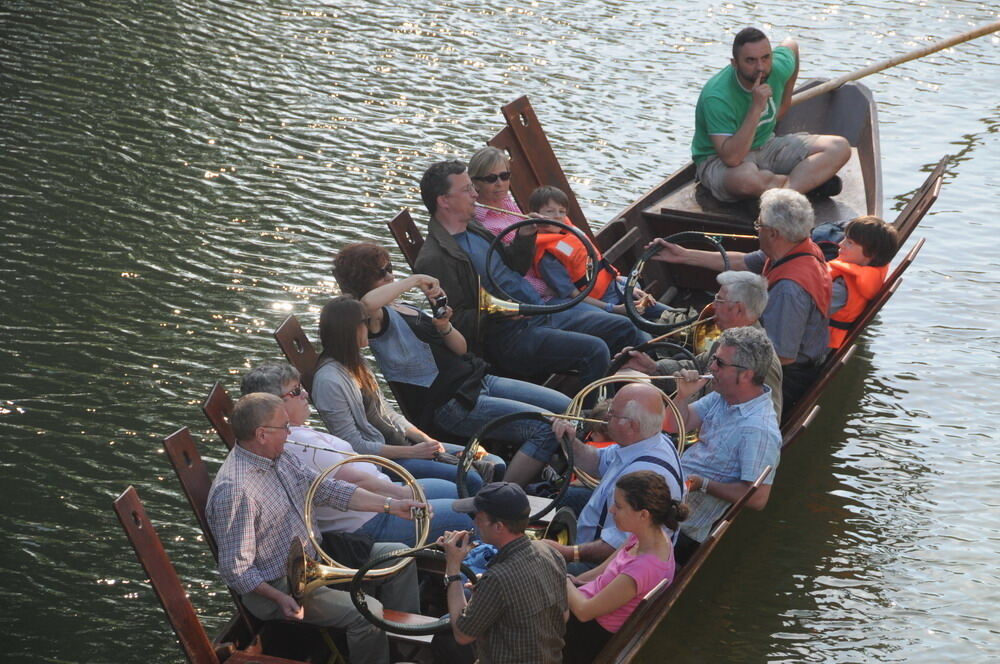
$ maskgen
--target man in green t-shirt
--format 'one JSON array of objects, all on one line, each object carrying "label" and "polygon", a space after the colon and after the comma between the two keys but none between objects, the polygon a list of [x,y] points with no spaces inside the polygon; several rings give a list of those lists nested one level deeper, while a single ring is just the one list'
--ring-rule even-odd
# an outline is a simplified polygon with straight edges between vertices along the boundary
[{"label": "man in green t-shirt", "polygon": [[696,177],[717,199],[728,202],[757,197],[767,189],[788,188],[815,196],[830,196],[838,194],[842,185],[836,173],[850,158],[850,144],[842,136],[799,133],[775,137],[774,127],[789,106],[799,67],[798,45],[789,38],[773,51],[765,34],[756,28],[745,28],[736,35],[733,43],[731,64],[711,78],[702,90],[697,103],[692,155],[697,168]]}]

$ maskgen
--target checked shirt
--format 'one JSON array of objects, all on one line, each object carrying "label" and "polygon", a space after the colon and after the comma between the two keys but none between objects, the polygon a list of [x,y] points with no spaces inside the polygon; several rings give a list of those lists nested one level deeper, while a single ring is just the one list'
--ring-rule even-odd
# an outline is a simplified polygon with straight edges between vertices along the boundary
[{"label": "checked shirt", "polygon": [[565,561],[548,546],[522,536],[503,547],[475,586],[470,600],[455,626],[465,634],[476,638],[476,651],[480,664],[544,664],[561,662],[565,624],[564,613],[567,607]]},{"label": "checked shirt", "polygon": [[[206,513],[210,529],[217,542],[219,571],[225,583],[239,594],[251,592],[261,584],[284,576],[286,561],[291,541],[297,536],[307,543],[306,552],[313,557],[317,553],[308,543],[308,534],[303,519],[305,494],[319,472],[304,466],[296,457],[284,452],[275,460],[267,459],[236,445],[230,452],[215,478],[208,496]],[[328,479],[316,491],[314,504],[331,506],[345,511],[356,487],[350,483]]]}]

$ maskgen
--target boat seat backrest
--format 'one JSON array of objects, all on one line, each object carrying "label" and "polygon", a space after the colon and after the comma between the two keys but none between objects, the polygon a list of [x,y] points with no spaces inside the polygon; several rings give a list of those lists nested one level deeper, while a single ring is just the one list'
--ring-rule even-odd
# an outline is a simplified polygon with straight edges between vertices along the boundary
[{"label": "boat seat backrest", "polygon": [[236,438],[229,420],[234,407],[234,403],[230,395],[220,382],[216,382],[211,389],[209,394],[202,403],[201,409],[224,444],[230,450],[236,443]]},{"label": "boat seat backrest", "polygon": [[419,229],[416,225],[408,209],[403,209],[388,223],[389,230],[412,270],[420,250],[424,243],[424,239]]},{"label": "boat seat backrest", "polygon": [[184,427],[164,439],[164,448],[181,485],[182,490],[195,516],[213,556],[217,556],[217,546],[208,525],[206,514],[207,500],[212,481],[207,468],[200,455],[187,427]]},{"label": "boat seat backrest", "polygon": [[185,653],[192,664],[215,664],[219,661],[211,642],[203,627],[161,542],[145,511],[136,489],[130,485],[114,502],[114,509],[123,528],[152,586]]},{"label": "boat seat backrest", "polygon": [[568,197],[567,213],[572,222],[593,240],[595,236],[553,151],[539,120],[526,96],[521,96],[500,109],[508,125],[487,143],[504,151],[510,156],[511,172],[511,192],[521,209],[525,210],[532,191],[540,185],[553,185],[562,190]]},{"label": "boat seat backrest", "polygon": [[312,392],[312,381],[319,355],[315,348],[304,332],[299,321],[295,315],[289,315],[274,332],[273,335],[287,359],[299,372],[301,376],[301,383],[308,391]]}]

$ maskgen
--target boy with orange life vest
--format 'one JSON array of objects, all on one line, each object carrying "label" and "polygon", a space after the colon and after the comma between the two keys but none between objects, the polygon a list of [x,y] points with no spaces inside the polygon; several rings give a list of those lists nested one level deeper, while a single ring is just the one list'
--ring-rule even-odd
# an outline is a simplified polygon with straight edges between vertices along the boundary
[{"label": "boy with orange life vest", "polygon": [[[535,252],[533,266],[548,287],[549,292],[543,295],[543,300],[566,299],[576,296],[588,282],[587,269],[589,255],[578,238],[553,225],[539,224],[535,242]],[[584,302],[610,313],[626,314],[623,297],[625,280],[612,265],[603,260],[601,253],[597,250],[600,267],[595,286]],[[553,186],[542,186],[535,189],[529,197],[528,206],[533,215],[561,221],[568,225],[572,225],[567,215],[568,198],[562,190]],[[658,302],[650,295],[637,288],[634,294],[637,310],[650,320],[657,320],[666,307]]]},{"label": "boy with orange life vest", "polygon": [[871,299],[877,294],[885,279],[889,264],[898,249],[898,237],[896,229],[891,225],[874,216],[863,216],[850,221],[845,229],[845,237],[840,243],[839,256],[827,263],[833,284],[830,312],[830,328],[829,347],[835,349],[842,345],[851,326]]}]

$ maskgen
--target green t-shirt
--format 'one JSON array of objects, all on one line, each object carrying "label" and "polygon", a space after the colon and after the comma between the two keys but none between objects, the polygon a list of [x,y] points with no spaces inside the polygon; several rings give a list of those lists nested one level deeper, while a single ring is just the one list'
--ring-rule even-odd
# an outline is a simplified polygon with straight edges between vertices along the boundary
[{"label": "green t-shirt", "polygon": [[[730,64],[710,79],[701,91],[696,107],[695,130],[692,146],[693,162],[700,163],[716,153],[710,135],[732,135],[737,132],[744,119],[752,101],[752,94],[741,86],[733,66]],[[772,71],[766,82],[772,87],[772,96],[758,123],[751,149],[757,149],[773,136],[777,117],[786,84],[795,70],[795,55],[788,47],[778,47],[772,51]]]}]

